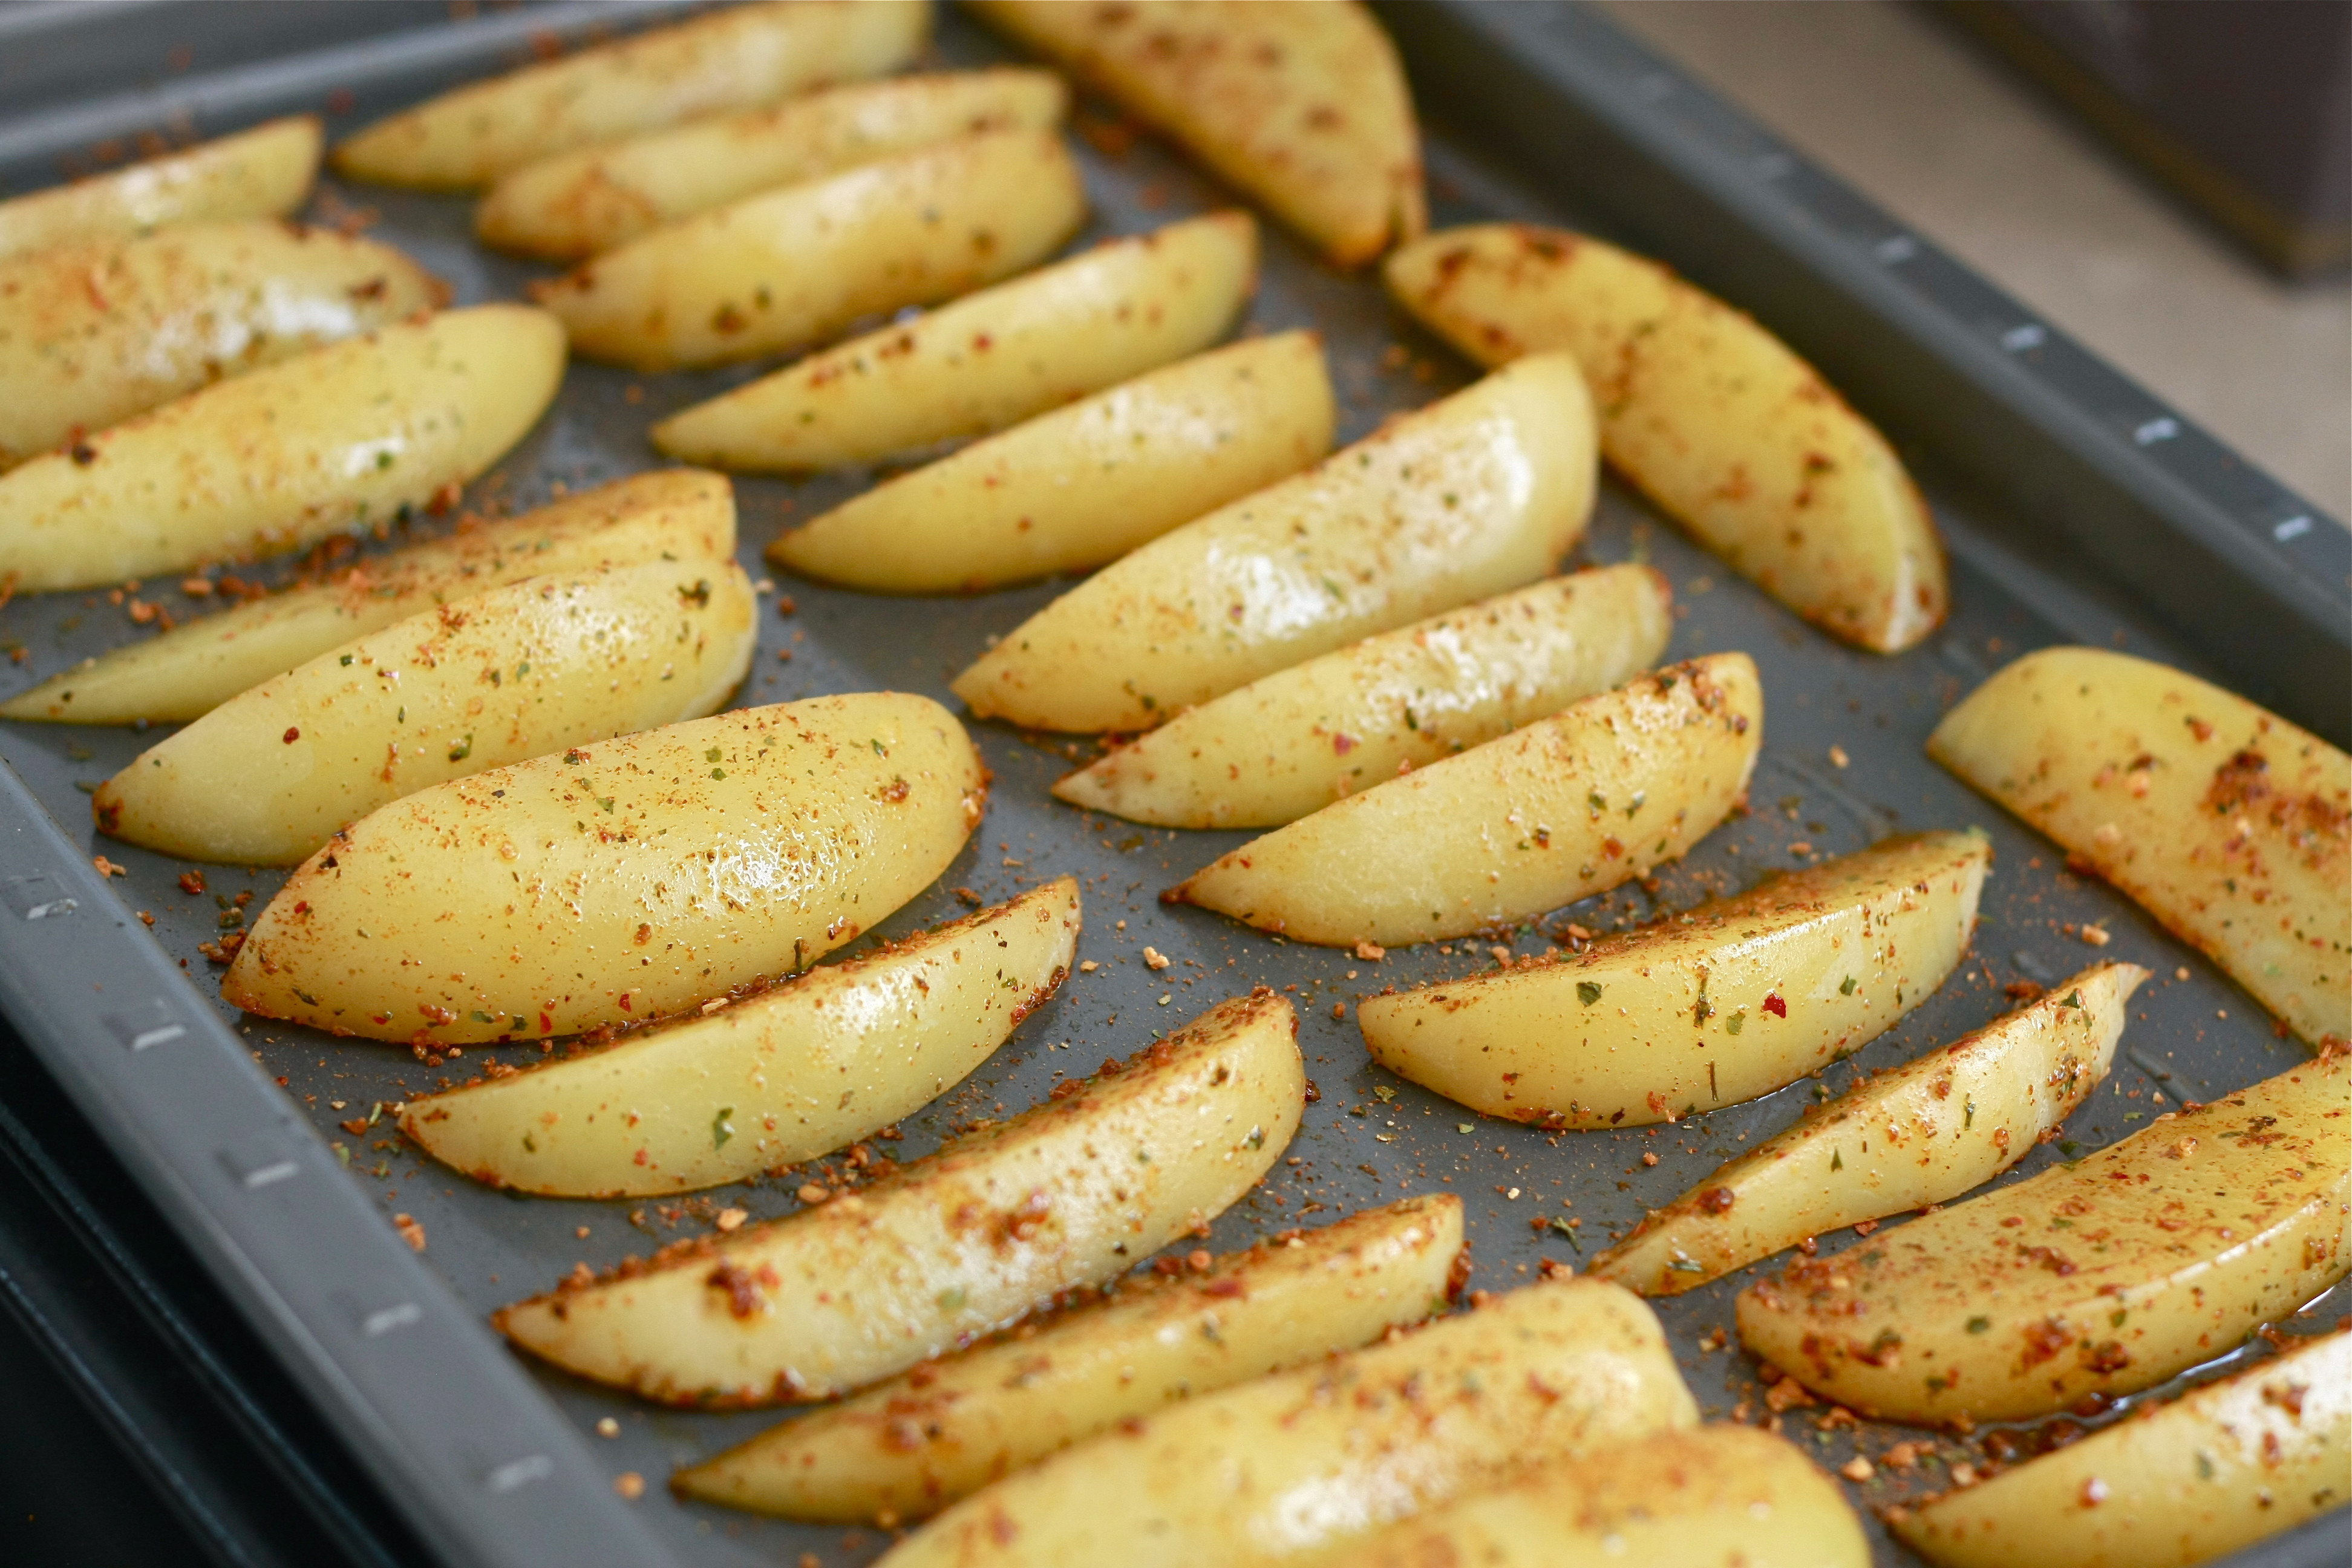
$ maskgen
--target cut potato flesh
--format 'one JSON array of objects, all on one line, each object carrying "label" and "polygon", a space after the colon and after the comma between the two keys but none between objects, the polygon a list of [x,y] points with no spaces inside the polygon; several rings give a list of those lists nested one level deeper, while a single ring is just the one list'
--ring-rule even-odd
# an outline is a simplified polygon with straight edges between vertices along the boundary
[{"label": "cut potato flesh", "polygon": [[1278,827],[1355,793],[1532,723],[1587,696],[1608,690],[1656,663],[1671,635],[1671,591],[1661,574],[1645,566],[1620,565],[1570,574],[1379,636],[1265,678],[1187,711],[1053,786],[1055,796],[1071,805],[1159,826],[1202,828]]},{"label": "cut potato flesh", "polygon": [[732,1406],[825,1399],[894,1374],[1040,1310],[1059,1291],[1108,1280],[1238,1200],[1279,1156],[1304,1110],[1305,1081],[1290,1005],[1265,989],[1219,1005],[1116,1070],[1069,1082],[1056,1099],[960,1141],[865,1189],[779,1220],[503,1310],[496,1323],[516,1344],[562,1368],[666,1404]]},{"label": "cut potato flesh", "polygon": [[289,216],[302,205],[315,179],[322,144],[321,122],[309,115],[281,119],[102,174],[0,202],[0,258],[70,243],[135,237],[168,225]]},{"label": "cut potato flesh", "polygon": [[1205,349],[1225,333],[1255,284],[1257,247],[1255,224],[1246,214],[1227,212],[1172,224],[1148,235],[1115,240],[907,321],[856,339],[670,417],[653,429],[654,444],[669,456],[729,469],[799,472],[866,462],[950,437],[992,432]]},{"label": "cut potato flesh", "polygon": [[399,1121],[402,1133],[443,1163],[488,1184],[549,1195],[621,1197],[676,1192],[740,1181],[848,1145],[934,1100],[988,1058],[1058,986],[1074,962],[1080,921],[1077,884],[1066,877],[994,908],[840,964],[820,968],[702,1016],[657,1026],[604,1047],[407,1101]]},{"label": "cut potato flesh", "polygon": [[2092,1394],[2127,1394],[2233,1349],[2256,1327],[2305,1303],[2352,1270],[2345,1207],[2352,1196],[2352,1062],[2336,1054],[2193,1110],[2175,1114],[2097,1153],[1878,1235],[1840,1255],[1803,1260],[1740,1295],[1737,1316],[1743,1343],[1820,1394],[1870,1415],[1927,1423],[2033,1418]]},{"label": "cut potato flesh", "polygon": [[1585,530],[1595,485],[1591,406],[1580,374],[1565,356],[1535,356],[1393,423],[1307,471],[1220,509],[1140,548],[1031,617],[954,680],[954,689],[978,716],[1064,731],[1139,731],[1280,669],[1360,639],[1528,583],[1549,573]]},{"label": "cut potato flesh", "polygon": [[1572,352],[1591,380],[1600,414],[1601,450],[1612,465],[1728,563],[1824,631],[1866,648],[1893,653],[1916,645],[1942,623],[1949,603],[1946,564],[1932,516],[1886,440],[1779,340],[1748,316],[1675,278],[1668,268],[1580,234],[1499,223],[1438,232],[1394,254],[1385,270],[1394,298],[1479,363],[1494,366],[1531,352]]},{"label": "cut potato flesh", "polygon": [[1971,785],[2062,845],[2073,864],[2112,882],[2223,969],[2314,1047],[2352,1037],[2352,757],[2242,698],[2160,664],[2097,648],[2046,649],[2012,662],[1948,714],[1928,741],[1928,753]]},{"label": "cut potato flesh", "polygon": [[256,923],[223,982],[232,1005],[336,1032],[434,1047],[563,1034],[674,1014],[740,986],[802,967],[887,917],[947,868],[982,816],[986,774],[962,726],[935,701],[908,694],[872,692],[737,710],[517,763],[416,792],[360,820],[295,871]]},{"label": "cut potato flesh", "polygon": [[1066,1447],[1168,1405],[1365,1343],[1443,1309],[1464,1250],[1461,1202],[1444,1194],[1410,1199],[1218,1258],[1204,1274],[1124,1281],[1108,1300],[1074,1309],[1008,1338],[925,1365],[838,1406],[793,1421],[677,1475],[672,1486],[686,1496],[796,1519],[845,1523],[921,1518]]}]

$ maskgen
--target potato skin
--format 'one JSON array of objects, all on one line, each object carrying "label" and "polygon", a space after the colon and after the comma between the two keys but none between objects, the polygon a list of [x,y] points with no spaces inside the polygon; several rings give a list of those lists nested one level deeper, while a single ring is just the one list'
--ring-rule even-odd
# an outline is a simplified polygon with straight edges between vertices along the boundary
[{"label": "potato skin", "polygon": [[285,216],[302,205],[315,179],[322,145],[322,123],[313,115],[286,117],[110,172],[0,202],[0,257],[11,257],[57,245],[111,239],[129,239],[173,224]]}]

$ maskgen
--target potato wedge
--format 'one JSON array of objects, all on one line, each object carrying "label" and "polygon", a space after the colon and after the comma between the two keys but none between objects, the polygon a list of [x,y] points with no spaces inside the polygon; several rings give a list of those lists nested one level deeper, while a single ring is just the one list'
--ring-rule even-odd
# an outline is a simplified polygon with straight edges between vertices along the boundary
[{"label": "potato wedge", "polygon": [[1141,730],[1268,674],[1380,632],[1526,584],[1549,573],[1585,530],[1594,494],[1591,413],[1580,375],[1563,355],[1529,359],[1386,426],[1307,471],[1220,509],[1142,547],[1035,614],[956,679],[952,687],[976,715],[1041,729],[1084,732]]},{"label": "potato wedge", "polygon": [[856,1193],[699,1247],[504,1309],[494,1321],[516,1345],[569,1371],[664,1403],[715,1407],[822,1400],[891,1375],[1037,1310],[1060,1290],[1106,1281],[1239,1199],[1279,1156],[1304,1110],[1305,1081],[1290,1005],[1264,988],[1220,1005],[1115,1071],[1067,1082],[1073,1092],[966,1137]]},{"label": "potato wedge", "polygon": [[409,795],[353,825],[289,877],[239,950],[222,987],[232,1005],[336,1032],[434,1046],[567,1034],[677,1013],[738,986],[803,966],[893,912],[947,868],[982,816],[986,774],[962,727],[935,701],[905,693],[867,693],[741,710],[509,765]]},{"label": "potato wedge", "polygon": [[1648,1295],[1678,1294],[1811,1237],[1860,1222],[1954,1200],[2014,1164],[2104,1081],[2126,1021],[2126,1003],[2148,972],[2129,963],[2106,963],[2084,971],[2032,1004],[1949,1046],[1874,1076],[1816,1110],[1808,1105],[1804,1121],[1723,1166],[1666,1207],[1652,1211],[1626,1239],[1591,1262],[1589,1272]]},{"label": "potato wedge", "polygon": [[2022,1419],[2062,1409],[2093,1392],[2115,1396],[2147,1387],[2233,1348],[2259,1324],[2293,1310],[2352,1271],[2352,1236],[2344,1215],[2352,1193],[2352,1063],[2337,1053],[2157,1123],[2096,1153],[1881,1234],[1837,1256],[1802,1260],[1739,1296],[1737,1317],[1742,1342],[1816,1391],[1866,1415],[1923,1422]]},{"label": "potato wedge", "polygon": [[1411,96],[1392,44],[1366,10],[1353,4],[1282,5],[1193,0],[1149,0],[1120,5],[1068,5],[1054,0],[965,0],[979,15],[1054,59],[1183,145],[1232,184],[1259,199],[1341,266],[1360,266],[1426,227],[1426,207],[1418,133]]},{"label": "potato wedge", "polygon": [[337,144],[331,158],[337,173],[357,180],[443,191],[477,189],[525,164],[589,144],[625,138],[694,118],[772,102],[825,83],[878,76],[906,64],[925,43],[929,31],[929,0],[793,0],[732,7],[456,89],[367,126]]},{"label": "potato wedge", "polygon": [[400,1131],[441,1162],[487,1184],[537,1194],[598,1198],[660,1194],[742,1180],[851,1144],[934,1100],[988,1058],[1058,986],[1073,964],[1080,919],[1077,883],[1066,877],[998,906],[837,965],[820,967],[706,1015],[655,1026],[607,1046],[405,1102]]},{"label": "potato wedge", "polygon": [[955,1505],[878,1561],[889,1568],[971,1568],[998,1563],[1058,1568],[1116,1563],[1126,1568],[1287,1562],[1504,1479],[1529,1465],[1696,1423],[1696,1412],[1654,1318],[1639,1300],[1613,1286],[1570,1279],[1528,1286],[1387,1342],[1187,1401],[1086,1441]]},{"label": "potato wedge", "polygon": [[862,463],[950,437],[992,432],[1202,350],[1223,335],[1254,286],[1257,250],[1255,223],[1244,213],[1227,212],[1174,223],[1150,234],[1117,239],[916,318],[848,342],[667,418],[651,432],[655,446],[671,457],[731,469],[791,472]]},{"label": "potato wedge", "polygon": [[1307,467],[1328,452],[1336,410],[1319,342],[1313,333],[1298,331],[1253,339],[1174,364],[1053,412],[862,493],[770,545],[769,560],[802,575],[874,592],[903,594],[978,593],[1054,574],[1085,571],[1116,559],[1170,530]]},{"label": "potato wedge", "polygon": [[1611,689],[1655,664],[1669,639],[1671,590],[1661,574],[1645,566],[1618,565],[1567,575],[1384,634],[1275,673],[1185,712],[1054,785],[1054,794],[1067,804],[1159,826],[1202,828],[1278,827],[1379,783],[1507,733],[1588,696]]},{"label": "potato wedge", "polygon": [[1663,266],[1577,233],[1498,223],[1442,231],[1395,253],[1385,266],[1389,289],[1399,301],[1476,362],[1492,367],[1530,352],[1572,352],[1592,384],[1605,458],[1698,540],[1807,620],[1847,642],[1885,653],[1914,647],[1941,624],[1949,604],[1946,563],[1933,518],[1891,446],[1802,361],[1751,318],[1677,279]]},{"label": "potato wedge", "polygon": [[575,353],[645,371],[700,367],[754,358],[829,339],[862,318],[954,298],[1035,265],[1066,241],[1086,218],[1086,197],[1076,164],[1056,133],[1008,130],[960,138],[876,161],[819,180],[760,194],[646,234],[555,279],[532,282],[530,294],[562,320]]},{"label": "potato wedge", "polygon": [[920,1519],[1055,1451],[1136,1417],[1324,1355],[1353,1349],[1444,1308],[1464,1252],[1461,1201],[1443,1194],[1412,1198],[1220,1258],[1205,1273],[1167,1279],[1148,1275],[1121,1281],[1105,1299],[1035,1321],[1011,1336],[919,1368],[836,1406],[793,1421],[677,1475],[672,1488],[686,1497],[797,1519],[842,1523]]},{"label": "potato wedge", "polygon": [[991,130],[1054,128],[1066,114],[1068,91],[1056,76],[1038,69],[1008,68],[908,77],[838,88],[771,106],[710,118],[531,162],[505,175],[483,196],[474,216],[477,236],[491,247],[559,262],[585,258],[663,226],[771,188],[808,181],[933,142]]},{"label": "potato wedge", "polygon": [[551,402],[563,374],[562,328],[545,312],[511,305],[488,305],[394,324],[207,387],[83,440],[72,452],[47,452],[0,475],[0,575],[26,592],[98,586],[186,569],[213,560],[292,550],[442,497],[482,472],[522,437]]},{"label": "potato wedge", "polygon": [[2216,963],[2313,1047],[2352,1040],[2352,757],[2242,698],[2157,663],[2102,649],[2065,647],[2032,653],[2007,666],[1946,716],[1928,741],[1928,753],[1978,790],[2061,844],[2073,864],[2109,880]]},{"label": "potato wedge", "polygon": [[320,122],[314,115],[287,117],[68,184],[0,201],[0,257],[11,257],[56,245],[135,237],[168,225],[289,216],[303,205],[315,180],[323,141]]}]

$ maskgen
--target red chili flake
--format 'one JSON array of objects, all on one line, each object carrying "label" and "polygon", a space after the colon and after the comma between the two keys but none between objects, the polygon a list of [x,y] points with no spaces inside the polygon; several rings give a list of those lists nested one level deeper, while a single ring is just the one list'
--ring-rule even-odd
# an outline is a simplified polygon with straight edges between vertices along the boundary
[{"label": "red chili flake", "polygon": [[1712,1215],[1727,1214],[1734,1205],[1737,1195],[1727,1186],[1717,1186],[1707,1190],[1700,1194],[1696,1203],[1701,1211]]},{"label": "red chili flake", "polygon": [[1333,746],[1336,754],[1344,756],[1353,750],[1359,743],[1356,738],[1344,733],[1335,733],[1333,739]]},{"label": "red chili flake", "polygon": [[299,727],[289,726],[284,732],[281,738],[283,742],[287,744],[292,744],[299,739]]},{"label": "red chili flake", "polygon": [[1761,1005],[1762,1010],[1774,1016],[1784,1018],[1787,1016],[1787,1007],[1784,1001],[1776,994],[1768,995]]}]

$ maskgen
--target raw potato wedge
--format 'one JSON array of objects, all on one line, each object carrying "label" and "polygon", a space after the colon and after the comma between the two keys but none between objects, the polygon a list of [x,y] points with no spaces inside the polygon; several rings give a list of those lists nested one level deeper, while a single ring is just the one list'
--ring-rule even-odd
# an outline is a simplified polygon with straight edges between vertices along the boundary
[{"label": "raw potato wedge", "polygon": [[1946,716],[1928,741],[1928,753],[1972,786],[2061,844],[2073,864],[2109,881],[2147,908],[2171,931],[2211,958],[2313,1047],[2352,1037],[2352,759],[2325,742],[2222,689],[2147,660],[2095,648],[2059,647],[2031,654],[2007,666]]},{"label": "raw potato wedge", "polygon": [[337,173],[357,180],[443,191],[475,190],[525,164],[593,143],[618,140],[698,117],[772,102],[825,83],[878,76],[907,63],[924,44],[929,30],[929,0],[791,0],[787,3],[736,6],[454,89],[368,126],[337,144],[331,159]]},{"label": "raw potato wedge", "polygon": [[961,1140],[864,1189],[812,1209],[505,1309],[494,1321],[517,1345],[567,1370],[662,1403],[712,1407],[823,1400],[889,1376],[1033,1313],[1061,1290],[1106,1281],[1236,1202],[1279,1156],[1304,1110],[1305,1081],[1290,1005],[1264,988],[1220,1005],[1115,1071],[1067,1083],[1074,1091]]},{"label": "raw potato wedge", "polygon": [[1292,822],[1351,794],[1509,732],[1654,667],[1669,640],[1671,591],[1661,574],[1645,566],[1618,565],[1568,575],[1376,637],[1271,675],[1187,711],[1053,786],[1056,797],[1071,805],[1157,826],[1199,828],[1271,827]]},{"label": "raw potato wedge", "polygon": [[400,1131],[442,1163],[488,1184],[543,1194],[605,1198],[678,1192],[742,1180],[851,1144],[942,1095],[993,1053],[1054,993],[1074,963],[1080,920],[1077,884],[1066,877],[998,906],[837,965],[818,968],[749,997],[706,1005],[706,1014],[656,1026],[604,1047],[405,1102]]},{"label": "raw potato wedge", "polygon": [[845,1523],[919,1519],[1066,1447],[1171,1405],[1370,1342],[1444,1308],[1464,1256],[1461,1201],[1445,1194],[1412,1198],[1220,1258],[1204,1274],[1123,1280],[1106,1300],[1024,1325],[1012,1336],[918,1368],[843,1404],[783,1425],[674,1477],[672,1489],[689,1498],[803,1520]]},{"label": "raw potato wedge", "polygon": [[2187,1568],[2222,1557],[2342,1506],[2352,1493],[2352,1337],[2340,1331],[2288,1342],[2293,1347],[2166,1404],[2151,1407],[1978,1485],[1888,1517],[1892,1531],[1923,1557],[1946,1568],[2003,1568],[2030,1561],[2039,1568]]},{"label": "raw potato wedge", "polygon": [[1118,5],[1062,4],[1057,0],[965,0],[982,16],[1058,62],[1185,146],[1232,184],[1259,199],[1343,267],[1361,265],[1427,226],[1420,148],[1412,99],[1392,44],[1367,12],[1355,4],[1278,5],[1190,0],[1150,0]]},{"label": "raw potato wedge", "polygon": [[857,338],[670,417],[653,428],[655,446],[671,457],[731,469],[792,473],[866,462],[954,437],[990,433],[1205,349],[1224,334],[1254,287],[1257,252],[1255,222],[1245,213],[1225,212],[1171,224],[1150,234],[1114,240],[919,317]]},{"label": "raw potato wedge", "polygon": [[1387,1342],[1193,1399],[1123,1425],[1010,1477],[950,1509],[879,1560],[889,1568],[966,1568],[1017,1563],[1037,1568],[1188,1568],[1287,1562],[1501,1480],[1526,1467],[1696,1423],[1696,1406],[1648,1307],[1617,1287],[1570,1279],[1528,1286]]},{"label": "raw potato wedge", "polygon": [[1139,549],[1033,616],[955,679],[953,689],[977,716],[1063,731],[1137,731],[1320,653],[1545,576],[1581,535],[1591,512],[1595,480],[1591,405],[1580,374],[1563,355],[1531,358],[1390,425],[1307,471],[1218,510]]},{"label": "raw potato wedge", "polygon": [[85,439],[73,452],[47,452],[0,476],[0,575],[26,592],[91,587],[188,569],[206,562],[293,550],[455,493],[519,442],[551,401],[562,377],[565,353],[561,325],[545,312],[514,305],[488,305],[394,324],[212,385]]},{"label": "raw potato wedge", "polygon": [[1530,352],[1572,352],[1592,384],[1605,458],[1708,548],[1807,620],[1842,639],[1879,652],[1896,652],[1916,645],[1943,622],[1949,598],[1942,545],[1927,506],[1886,440],[1778,339],[1745,314],[1681,280],[1661,265],[1575,233],[1501,223],[1442,231],[1396,252],[1385,266],[1388,288],[1399,301],[1476,362],[1492,367]]},{"label": "raw potato wedge", "polygon": [[[1934,992],[1967,952],[1990,850],[1981,835],[1935,833],[1888,840],[1872,849],[1769,879],[1744,895],[1708,902],[1645,928],[1598,937],[1580,953],[1363,1001],[1358,1015],[1372,1058],[1391,1070],[1485,1113],[1551,1129],[1646,1125],[1752,1100],[1853,1054]],[[1658,806],[1612,780],[1575,802],[1578,816],[1597,815],[1591,832],[1656,817]]]},{"label": "raw potato wedge", "polygon": [[0,258],[58,245],[133,237],[173,224],[284,216],[302,206],[315,179],[323,142],[319,119],[306,115],[280,119],[107,173],[0,202]]},{"label": "raw potato wedge", "polygon": [[576,353],[647,372],[702,367],[763,356],[832,338],[862,318],[951,299],[1035,265],[1070,238],[1087,216],[1086,197],[1076,167],[1056,133],[1008,130],[960,138],[868,163],[818,180],[763,193],[651,232],[557,279],[531,283],[530,295],[562,319]]},{"label": "raw potato wedge", "polygon": [[1737,1315],[1742,1342],[1815,1391],[1868,1415],[1925,1423],[2024,1419],[2057,1411],[2093,1393],[2121,1396],[2235,1348],[2257,1325],[2293,1311],[2352,1270],[2346,1210],[2352,1194],[2352,1063],[2337,1053],[2191,1110],[2173,1113],[2105,1150],[1885,1232],[1837,1256],[1802,1260],[1739,1296]]},{"label": "raw potato wedge", "polygon": [[191,721],[262,681],[419,611],[530,577],[654,561],[726,563],[733,558],[736,523],[731,487],[722,476],[684,469],[643,473],[562,499],[517,519],[467,527],[452,535],[361,561],[328,578],[232,608],[99,656],[0,705],[0,718],[96,724]]},{"label": "raw potato wedge", "polygon": [[2148,973],[2134,964],[2110,963],[2084,971],[2031,1005],[1947,1047],[1879,1074],[1806,1114],[1804,1121],[1723,1166],[1668,1206],[1650,1213],[1627,1239],[1592,1262],[1588,1271],[1648,1295],[1678,1294],[1801,1241],[1854,1224],[1956,1199],[2014,1164],[2104,1081],[2126,1021],[2126,1003]]},{"label": "raw potato wedge", "polygon": [[653,229],[771,188],[814,179],[929,143],[992,130],[1054,128],[1066,114],[1068,90],[1053,73],[1037,69],[1001,68],[902,78],[835,89],[782,104],[691,121],[670,129],[538,160],[506,174],[483,198],[476,210],[476,235],[493,247],[553,261],[577,260],[612,248]]},{"label": "raw potato wedge", "polygon": [[901,594],[982,592],[1054,574],[1087,571],[1113,560],[1185,522],[1305,468],[1328,452],[1336,410],[1320,345],[1313,333],[1298,331],[1250,340],[1166,367],[966,447],[954,455],[866,491],[770,545],[769,560],[804,576],[874,592]]},{"label": "raw potato wedge", "polygon": [[341,1033],[434,1047],[568,1034],[677,1013],[738,986],[800,968],[880,921],[937,878],[982,817],[986,773],[961,724],[935,701],[905,693],[867,693],[741,710],[531,760],[425,789],[362,818],[293,873],[254,926],[224,980],[224,997],[245,1010]]},{"label": "raw potato wedge", "polygon": [[[1510,923],[1614,887],[1684,853],[1742,800],[1761,740],[1762,704],[1755,667],[1745,654],[1727,654],[1680,664],[1574,704],[1558,715],[1338,802],[1234,850],[1162,895],[1164,902],[1191,902],[1297,941],[1327,945],[1408,945]],[[1630,800],[1632,812],[1603,811],[1601,800]]]}]

